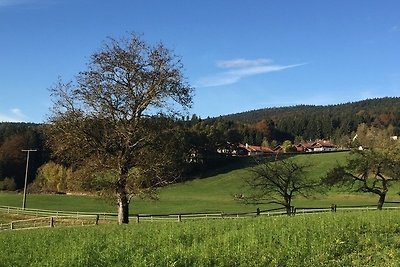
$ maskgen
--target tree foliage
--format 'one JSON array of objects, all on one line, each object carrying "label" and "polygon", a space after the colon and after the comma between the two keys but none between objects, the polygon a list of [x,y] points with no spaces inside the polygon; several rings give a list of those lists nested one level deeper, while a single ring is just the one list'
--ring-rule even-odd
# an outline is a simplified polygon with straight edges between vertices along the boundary
[{"label": "tree foliage", "polygon": [[6,177],[2,180],[0,180],[0,190],[9,191],[13,191],[17,189],[16,183],[15,182],[13,178]]},{"label": "tree foliage", "polygon": [[38,169],[35,181],[31,185],[29,189],[32,191],[64,193],[73,188],[76,183],[73,179],[73,174],[71,169],[66,168],[63,166],[51,161],[44,164]]},{"label": "tree foliage", "polygon": [[392,183],[400,179],[400,146],[398,142],[390,139],[389,131],[384,130],[380,130],[374,127],[367,127],[361,124],[357,132],[360,138],[358,142],[369,149],[352,151],[351,157],[345,166],[338,166],[331,170],[326,176],[325,181],[328,185],[336,185],[336,184],[348,186],[357,191],[375,194],[379,196],[377,208],[382,209],[387,194]]},{"label": "tree foliage", "polygon": [[48,160],[48,153],[44,146],[44,138],[41,132],[41,125],[24,123],[0,123],[0,180],[7,178],[14,180],[16,189],[20,189],[23,188],[24,184],[26,161],[26,152],[23,152],[24,149],[36,149],[39,151],[31,154],[29,165],[28,178],[28,182],[34,181],[36,171],[40,166],[42,164]]},{"label": "tree foliage", "polygon": [[[166,179],[158,173],[170,162],[156,157],[160,155],[168,155],[168,151],[155,147],[155,143],[165,141],[158,138],[160,133],[167,128],[162,127],[160,113],[169,114],[174,114],[179,111],[178,107],[189,107],[192,99],[192,88],[186,83],[182,73],[182,65],[179,59],[161,43],[153,46],[147,44],[137,34],[132,34],[127,38],[123,38],[119,40],[109,39],[100,51],[94,53],[91,57],[86,71],[79,73],[75,82],[64,83],[59,81],[51,90],[54,101],[53,113],[50,119],[47,136],[55,157],[74,168],[91,170],[85,173],[114,172],[117,178],[110,184],[117,198],[120,223],[128,223],[128,207],[131,194],[135,194],[141,187],[147,188],[154,185],[161,185],[158,179]],[[134,167],[143,179],[131,190],[128,186],[129,172]],[[156,165],[144,166],[153,159],[161,160]]]}]

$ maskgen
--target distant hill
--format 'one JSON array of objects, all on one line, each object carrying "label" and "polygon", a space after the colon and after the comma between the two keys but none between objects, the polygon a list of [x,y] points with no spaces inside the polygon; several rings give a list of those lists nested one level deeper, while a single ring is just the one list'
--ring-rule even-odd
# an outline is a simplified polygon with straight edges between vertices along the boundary
[{"label": "distant hill", "polygon": [[262,122],[268,125],[272,125],[273,128],[282,133],[286,133],[289,137],[293,138],[297,136],[307,139],[332,138],[337,139],[342,137],[351,135],[357,128],[359,124],[364,123],[378,127],[385,128],[393,126],[394,133],[400,135],[400,97],[386,97],[384,98],[369,99],[361,101],[349,103],[323,106],[319,105],[302,105],[287,107],[268,108],[226,115],[218,118],[249,125]]},{"label": "distant hill", "polygon": [[284,107],[277,107],[260,109],[221,116],[221,117],[226,119],[244,123],[254,123],[264,119],[281,120],[279,119],[290,117],[296,117],[298,118],[305,115],[308,116],[316,115],[321,113],[328,117],[335,116],[342,117],[347,115],[367,118],[371,119],[376,118],[383,114],[398,113],[400,112],[400,97],[387,97],[383,98],[368,99],[356,102],[351,102],[342,104],[328,105],[325,106],[321,105],[300,105]]}]

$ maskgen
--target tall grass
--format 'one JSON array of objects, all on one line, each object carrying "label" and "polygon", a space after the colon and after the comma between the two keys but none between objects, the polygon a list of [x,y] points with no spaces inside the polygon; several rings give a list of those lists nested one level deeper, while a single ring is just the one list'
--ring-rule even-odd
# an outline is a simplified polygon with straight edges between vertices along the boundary
[{"label": "tall grass", "polygon": [[15,231],[5,231],[0,234],[0,266],[7,266],[400,266],[400,214],[395,211],[370,211],[368,212],[334,213],[303,216],[285,217],[268,217],[241,219],[209,220],[168,223],[147,223],[122,226],[103,226]]}]

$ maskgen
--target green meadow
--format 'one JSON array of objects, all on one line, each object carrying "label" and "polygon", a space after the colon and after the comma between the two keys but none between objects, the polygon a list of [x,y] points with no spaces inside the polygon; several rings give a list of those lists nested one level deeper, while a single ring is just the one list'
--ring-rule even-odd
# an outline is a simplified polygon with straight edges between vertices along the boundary
[{"label": "green meadow", "polygon": [[[13,231],[8,230],[0,232],[0,266],[263,266],[400,266],[400,213],[396,210],[377,210],[345,212],[340,210],[336,213],[300,214],[293,216],[266,216],[229,219],[199,219],[195,220],[144,222],[125,225],[106,224],[85,226],[75,226]],[[182,183],[178,183],[159,190],[159,201],[140,199],[133,199],[130,208],[130,213],[155,214],[221,211],[225,213],[247,211],[255,211],[256,208],[267,209],[277,207],[266,203],[246,204],[234,199],[234,194],[249,194],[244,179],[251,174],[250,167],[241,166],[235,169],[230,167],[219,170],[216,174]],[[116,206],[95,196],[28,194],[27,207],[47,210],[100,212],[116,212]],[[339,205],[356,205],[375,204],[377,199],[373,194],[349,193],[345,188],[330,188],[327,192],[314,195],[312,198],[295,198],[294,205],[298,207],[329,207],[333,202]],[[296,160],[308,162],[311,166],[309,174],[315,178],[324,176],[328,170],[337,164],[345,162],[349,153],[297,155]],[[9,193],[0,193],[0,206],[21,206],[23,194]],[[398,193],[400,185],[394,184],[386,201],[400,201]],[[2,214],[0,218],[0,222],[7,222],[24,218],[23,216]]]},{"label": "green meadow", "polygon": [[[237,168],[223,168],[211,176],[196,179],[182,183],[177,183],[159,190],[159,200],[139,199],[133,199],[130,205],[130,213],[151,214],[184,213],[197,212],[220,212],[229,213],[254,211],[258,207],[262,210],[276,208],[277,206],[265,203],[247,204],[234,198],[236,194],[249,194],[249,190],[246,186],[245,178],[251,175],[250,168],[241,165]],[[96,212],[116,212],[116,205],[110,201],[106,201],[95,196],[29,194],[27,198],[27,208],[67,211]],[[298,207],[328,207],[333,203],[340,205],[374,205],[377,201],[377,197],[372,194],[350,192],[343,188],[332,188],[325,193],[314,195],[310,198],[295,198],[293,204]],[[309,175],[314,178],[323,177],[328,170],[338,164],[343,164],[348,156],[348,152],[301,155],[296,156],[297,160],[310,164]],[[0,193],[0,205],[20,207],[22,203],[22,194],[8,193]],[[400,189],[396,183],[389,191],[387,201],[400,201],[398,193]]]}]

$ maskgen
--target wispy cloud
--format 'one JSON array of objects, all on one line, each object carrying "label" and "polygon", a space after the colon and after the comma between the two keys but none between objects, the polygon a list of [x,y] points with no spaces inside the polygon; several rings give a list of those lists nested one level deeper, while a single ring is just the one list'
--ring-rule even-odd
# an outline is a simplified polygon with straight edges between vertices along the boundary
[{"label": "wispy cloud", "polygon": [[391,27],[391,31],[394,32],[399,32],[400,31],[400,27],[397,25],[395,25]]},{"label": "wispy cloud", "polygon": [[250,60],[246,59],[223,60],[217,61],[217,66],[221,68],[242,68],[249,67],[260,66],[270,64],[274,63],[273,62],[273,61],[269,59],[265,59],[261,58],[261,59]]},{"label": "wispy cloud", "polygon": [[0,122],[21,122],[26,121],[28,117],[18,108],[13,108],[13,109],[6,113],[8,114],[0,113]]},{"label": "wispy cloud", "polygon": [[246,59],[223,60],[215,62],[217,67],[226,70],[218,73],[214,75],[208,76],[201,79],[196,83],[198,87],[212,87],[233,84],[239,82],[243,78],[255,75],[263,74],[271,72],[281,71],[287,69],[304,65],[308,63],[306,63],[287,65],[282,65],[274,64],[272,60],[268,59],[261,58],[252,60]]}]

